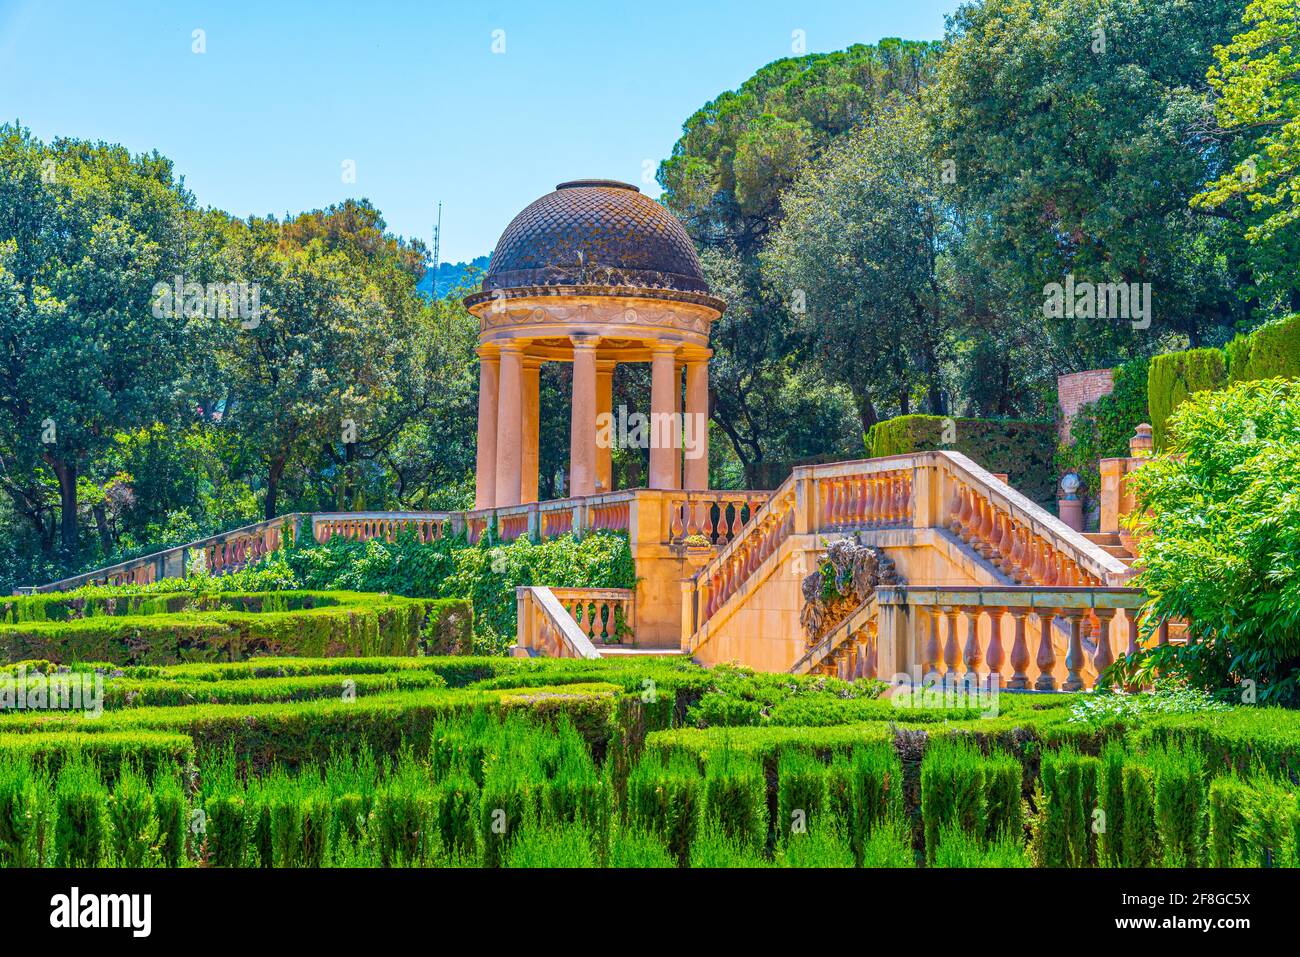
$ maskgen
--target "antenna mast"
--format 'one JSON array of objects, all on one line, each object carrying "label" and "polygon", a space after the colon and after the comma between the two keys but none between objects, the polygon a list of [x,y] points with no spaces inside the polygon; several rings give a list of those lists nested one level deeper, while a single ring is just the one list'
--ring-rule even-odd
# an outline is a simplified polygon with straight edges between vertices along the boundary
[{"label": "antenna mast", "polygon": [[437,287],[438,271],[440,264],[441,213],[441,202],[438,203],[437,219],[433,235],[433,263],[432,267],[434,276],[433,285],[434,298],[437,298]]}]

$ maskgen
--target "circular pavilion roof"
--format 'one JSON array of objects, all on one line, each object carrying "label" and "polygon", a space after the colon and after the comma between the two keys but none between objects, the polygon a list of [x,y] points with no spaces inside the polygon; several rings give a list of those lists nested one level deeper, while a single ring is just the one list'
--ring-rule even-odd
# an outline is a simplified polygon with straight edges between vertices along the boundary
[{"label": "circular pavilion roof", "polygon": [[641,193],[637,187],[611,180],[588,179],[563,183],[525,208],[507,227],[496,246],[480,292],[466,301],[475,302],[498,290],[544,287],[582,287],[585,293],[600,287],[666,290],[707,296],[709,292],[693,243],[680,222],[659,203]]}]

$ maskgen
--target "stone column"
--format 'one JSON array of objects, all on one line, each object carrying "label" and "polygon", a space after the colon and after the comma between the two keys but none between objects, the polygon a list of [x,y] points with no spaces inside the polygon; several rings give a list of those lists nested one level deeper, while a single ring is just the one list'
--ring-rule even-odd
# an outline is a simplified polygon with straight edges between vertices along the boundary
[{"label": "stone column", "polygon": [[501,345],[499,398],[497,413],[496,468],[496,493],[494,506],[498,508],[520,504],[522,464],[522,384],[523,346],[515,342]]},{"label": "stone column", "polygon": [[491,508],[495,505],[496,485],[496,447],[499,381],[499,358],[495,348],[480,347],[477,351],[480,361],[480,377],[476,458],[476,486],[475,509]]},{"label": "stone column", "polygon": [[675,363],[676,345],[657,343],[652,348],[651,435],[649,488],[672,489],[679,487],[680,459],[677,443],[674,439],[676,425],[673,421],[673,413],[677,404],[674,395],[676,391]]},{"label": "stone column", "polygon": [[522,369],[522,443],[520,497],[521,503],[532,503],[538,501],[539,471],[539,376],[542,360],[535,358],[524,358]]},{"label": "stone column", "polygon": [[574,497],[592,495],[595,490],[597,461],[596,450],[596,406],[597,402],[596,349],[598,336],[573,336],[573,354],[570,474],[569,496]]},{"label": "stone column", "polygon": [[599,360],[596,364],[596,413],[598,417],[605,416],[610,425],[602,434],[602,438],[607,435],[609,441],[597,444],[596,455],[596,492],[601,493],[612,491],[612,449],[617,437],[617,430],[612,420],[608,418],[612,413],[612,394],[613,378],[616,362],[612,360]]},{"label": "stone column", "polygon": [[708,375],[707,359],[688,363],[686,369],[686,433],[696,444],[693,450],[689,447],[684,450],[685,461],[684,470],[684,488],[692,490],[703,490],[708,488],[709,476],[708,414],[709,410]]}]

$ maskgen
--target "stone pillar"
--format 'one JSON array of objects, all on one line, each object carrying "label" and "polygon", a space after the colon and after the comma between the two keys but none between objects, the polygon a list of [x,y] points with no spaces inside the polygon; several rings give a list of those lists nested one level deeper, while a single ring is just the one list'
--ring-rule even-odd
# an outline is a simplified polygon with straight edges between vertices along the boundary
[{"label": "stone pillar", "polygon": [[613,379],[616,362],[612,360],[599,360],[596,364],[596,412],[598,417],[605,416],[610,423],[608,429],[601,433],[603,438],[607,435],[608,441],[597,443],[596,456],[596,492],[601,493],[613,491],[612,474],[612,449],[617,437],[617,430],[612,420],[612,403]]},{"label": "stone pillar", "polygon": [[708,370],[707,359],[688,363],[686,369],[686,432],[696,443],[695,449],[685,448],[684,488],[692,490],[703,490],[708,488],[709,479],[708,410],[709,399],[708,388]]},{"label": "stone pillar", "polygon": [[477,350],[480,360],[480,376],[476,462],[476,486],[475,509],[491,508],[495,505],[496,485],[496,449],[499,381],[499,359],[496,350],[481,347]]},{"label": "stone pillar", "polygon": [[596,346],[599,338],[592,336],[574,336],[573,341],[573,364],[569,496],[574,497],[592,495],[595,490],[597,462],[596,449],[596,416],[597,394]]},{"label": "stone pillar", "polygon": [[677,347],[671,344],[655,344],[652,349],[651,435],[649,488],[672,489],[679,487],[680,456],[674,438],[676,426],[673,422],[675,384],[675,355]]},{"label": "stone pillar", "polygon": [[522,440],[520,500],[523,504],[538,501],[539,471],[539,376],[542,360],[534,358],[524,358],[522,369]]},{"label": "stone pillar", "polygon": [[495,508],[520,504],[522,464],[522,387],[523,345],[509,342],[501,346],[499,395],[497,415],[496,464],[496,485]]}]

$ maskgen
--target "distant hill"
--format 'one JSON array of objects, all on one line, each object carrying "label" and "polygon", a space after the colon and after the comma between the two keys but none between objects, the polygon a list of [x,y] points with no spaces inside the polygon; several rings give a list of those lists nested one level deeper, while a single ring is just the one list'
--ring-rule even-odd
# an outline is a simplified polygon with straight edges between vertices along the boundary
[{"label": "distant hill", "polygon": [[435,277],[434,271],[428,271],[420,281],[417,287],[421,293],[430,298],[442,298],[459,286],[472,283],[476,287],[481,281],[482,275],[487,269],[490,259],[490,254],[477,257],[469,263],[440,263]]}]

